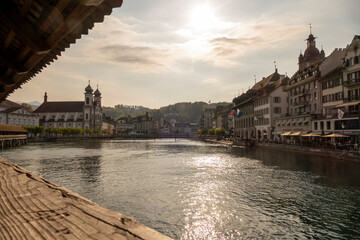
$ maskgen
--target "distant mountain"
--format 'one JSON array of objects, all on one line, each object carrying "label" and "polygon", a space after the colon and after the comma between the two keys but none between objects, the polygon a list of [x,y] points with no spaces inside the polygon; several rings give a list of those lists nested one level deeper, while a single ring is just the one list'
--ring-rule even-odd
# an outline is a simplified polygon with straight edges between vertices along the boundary
[{"label": "distant mountain", "polygon": [[117,119],[124,116],[136,116],[146,114],[144,113],[149,112],[152,117],[157,118],[163,118],[168,121],[173,119],[177,122],[198,122],[202,114],[203,108],[214,108],[218,105],[222,105],[229,104],[224,102],[220,103],[214,103],[210,104],[203,102],[193,102],[195,103],[187,102],[184,102],[166,106],[159,109],[152,109],[141,106],[115,105],[115,108],[107,107],[103,107],[103,112],[105,116]]},{"label": "distant mountain", "polygon": [[43,103],[38,102],[40,101],[36,101],[26,102],[16,101],[16,103],[21,104],[25,103],[29,105],[35,110]]}]

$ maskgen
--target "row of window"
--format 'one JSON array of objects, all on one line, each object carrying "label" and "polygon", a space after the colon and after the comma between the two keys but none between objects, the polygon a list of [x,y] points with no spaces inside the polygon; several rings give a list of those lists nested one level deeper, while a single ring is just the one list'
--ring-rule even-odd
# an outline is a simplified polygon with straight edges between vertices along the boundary
[{"label": "row of window", "polygon": [[[264,98],[256,101],[255,102],[254,106],[256,107],[264,105],[269,103],[269,98]],[[281,97],[277,96],[276,96],[274,97],[273,98],[273,102],[276,103],[281,103]]]},{"label": "row of window", "polygon": [[262,98],[264,99],[260,99],[256,101],[255,100],[254,106],[256,107],[267,104],[269,103],[269,99],[267,98]]},{"label": "row of window", "polygon": [[309,124],[309,122],[307,121],[303,121],[297,120],[299,121],[293,120],[295,121],[287,122],[277,122],[277,125],[278,127],[283,126],[308,126]]},{"label": "row of window", "polygon": [[269,114],[269,108],[263,108],[265,109],[255,110],[254,112],[255,116],[264,115],[265,114]]},{"label": "row of window", "polygon": [[323,82],[322,84],[322,88],[323,90],[326,89],[336,87],[341,85],[342,83],[342,77],[339,78]]},{"label": "row of window", "polygon": [[254,126],[254,119],[249,117],[250,118],[245,118],[236,120],[235,123],[235,127],[238,128],[242,128]]},{"label": "row of window", "polygon": [[358,63],[359,63],[359,56],[355,56],[354,58],[350,58],[346,60],[346,65],[348,66],[352,66]]},{"label": "row of window", "polygon": [[263,125],[269,125],[269,119],[268,118],[265,118],[261,119],[255,120],[255,124],[256,126]]},{"label": "row of window", "polygon": [[355,72],[347,74],[348,83],[354,83],[358,81],[359,81],[360,77],[360,71],[356,71],[358,72]]},{"label": "row of window", "polygon": [[297,81],[292,81],[291,84],[293,84],[300,81],[312,76],[316,75],[318,71],[316,70],[312,71],[311,71],[307,73],[302,75],[295,79]]},{"label": "row of window", "polygon": [[355,100],[359,100],[360,90],[359,88],[356,89],[348,90],[348,100],[351,101]]},{"label": "row of window", "polygon": [[336,101],[344,99],[343,98],[343,92],[337,92],[339,93],[330,94],[323,96],[322,99],[323,103]]},{"label": "row of window", "polygon": [[74,128],[78,127],[76,128],[81,128],[82,124],[80,123],[79,122],[76,126],[76,123],[50,123],[49,122],[48,127],[67,127]]},{"label": "row of window", "polygon": [[295,88],[291,89],[290,94],[290,96],[295,96],[299,94],[305,93],[309,90],[313,89],[317,89],[318,83],[317,79],[316,81],[311,82]]},{"label": "row of window", "polygon": [[306,106],[294,108],[291,108],[290,111],[291,114],[298,114],[306,112],[316,111],[318,110],[318,106],[317,103],[313,103],[315,104],[310,104]]}]

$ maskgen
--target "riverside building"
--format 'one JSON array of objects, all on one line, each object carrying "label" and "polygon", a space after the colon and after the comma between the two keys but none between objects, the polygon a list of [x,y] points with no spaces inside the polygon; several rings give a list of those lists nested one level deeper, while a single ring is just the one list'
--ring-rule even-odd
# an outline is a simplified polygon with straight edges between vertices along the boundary
[{"label": "riverside building", "polygon": [[321,116],[322,113],[320,92],[321,90],[319,83],[320,76],[320,69],[319,71],[320,64],[325,60],[325,53],[322,49],[320,52],[316,47],[315,38],[311,32],[307,39],[307,47],[303,55],[301,52],[298,59],[299,69],[290,79],[288,84],[284,89],[287,93],[288,98],[289,112],[276,120],[275,122],[276,128],[275,132],[283,132],[283,134],[294,132],[298,133],[311,131],[311,121],[312,117]]},{"label": "riverside building", "polygon": [[343,82],[343,74],[342,72],[343,60],[348,49],[346,48],[342,49],[336,49],[321,63],[319,68],[321,76],[319,79],[320,95],[320,107],[322,111],[321,115],[317,115],[313,117],[312,122],[312,132],[317,134],[334,132],[336,130],[335,126],[338,121],[338,113],[339,105],[343,103],[344,99]]},{"label": "riverside building", "polygon": [[[233,99],[233,103],[235,104],[234,109],[234,114],[230,116],[233,117],[234,127],[234,137],[241,139],[246,139],[255,138],[255,132],[256,130],[254,124],[254,99],[256,96],[256,91],[253,89],[249,89],[247,92]],[[241,116],[239,118],[238,116],[240,112]]]},{"label": "riverside building", "polygon": [[280,114],[287,112],[287,94],[282,90],[289,78],[285,78],[285,75],[280,75],[275,68],[275,72],[254,85],[253,89],[257,90],[256,91],[256,96],[254,100],[254,123],[256,131],[256,138],[264,140],[265,139],[275,139],[275,119],[282,116]]},{"label": "riverside building", "polygon": [[352,136],[352,138],[358,138],[360,131],[359,118],[360,120],[360,53],[360,35],[355,35],[349,47],[344,59],[343,69],[344,91],[344,103],[336,106],[344,112],[343,118],[335,122],[335,130],[344,134]]},{"label": "riverside building", "polygon": [[39,126],[39,117],[35,114],[33,114],[30,110],[23,106],[9,100],[5,100],[0,103],[0,123],[3,124],[7,124],[26,127],[33,126]]},{"label": "riverside building", "polygon": [[44,102],[33,112],[38,115],[40,119],[40,123],[45,129],[50,128],[77,128],[97,130],[102,130],[102,116],[103,118],[101,103],[101,94],[98,88],[94,93],[89,81],[88,85],[85,89],[84,97],[84,101],[48,101],[47,92],[44,96]]}]

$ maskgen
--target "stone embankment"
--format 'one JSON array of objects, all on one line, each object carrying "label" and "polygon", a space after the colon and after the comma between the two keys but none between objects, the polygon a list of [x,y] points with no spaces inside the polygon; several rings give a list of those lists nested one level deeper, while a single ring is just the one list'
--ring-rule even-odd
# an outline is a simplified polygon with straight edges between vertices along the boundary
[{"label": "stone embankment", "polygon": [[[335,158],[354,161],[360,161],[360,152],[341,150],[337,150],[326,148],[319,148],[303,146],[283,144],[267,143],[259,142],[255,142],[255,147],[257,147],[277,150],[284,151],[298,152],[299,153],[314,155],[329,156]],[[239,147],[245,148],[244,144],[242,144],[227,140],[216,140],[216,138],[201,138],[202,141],[209,142],[226,146]]]},{"label": "stone embankment", "polygon": [[121,214],[104,208],[63,187],[57,185],[46,180],[7,160],[0,158],[0,239],[149,239],[164,240],[171,239],[156,231],[145,226],[128,217]]}]

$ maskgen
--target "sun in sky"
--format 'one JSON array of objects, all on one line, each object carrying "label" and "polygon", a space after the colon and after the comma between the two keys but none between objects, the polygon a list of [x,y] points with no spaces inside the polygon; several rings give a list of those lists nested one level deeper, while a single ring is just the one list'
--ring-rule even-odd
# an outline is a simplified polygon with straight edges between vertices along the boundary
[{"label": "sun in sky", "polygon": [[214,7],[208,4],[203,4],[195,6],[190,12],[189,17],[189,27],[193,29],[194,30],[200,31],[205,30],[209,30],[213,28],[217,23],[218,21],[217,16],[216,16]]}]

